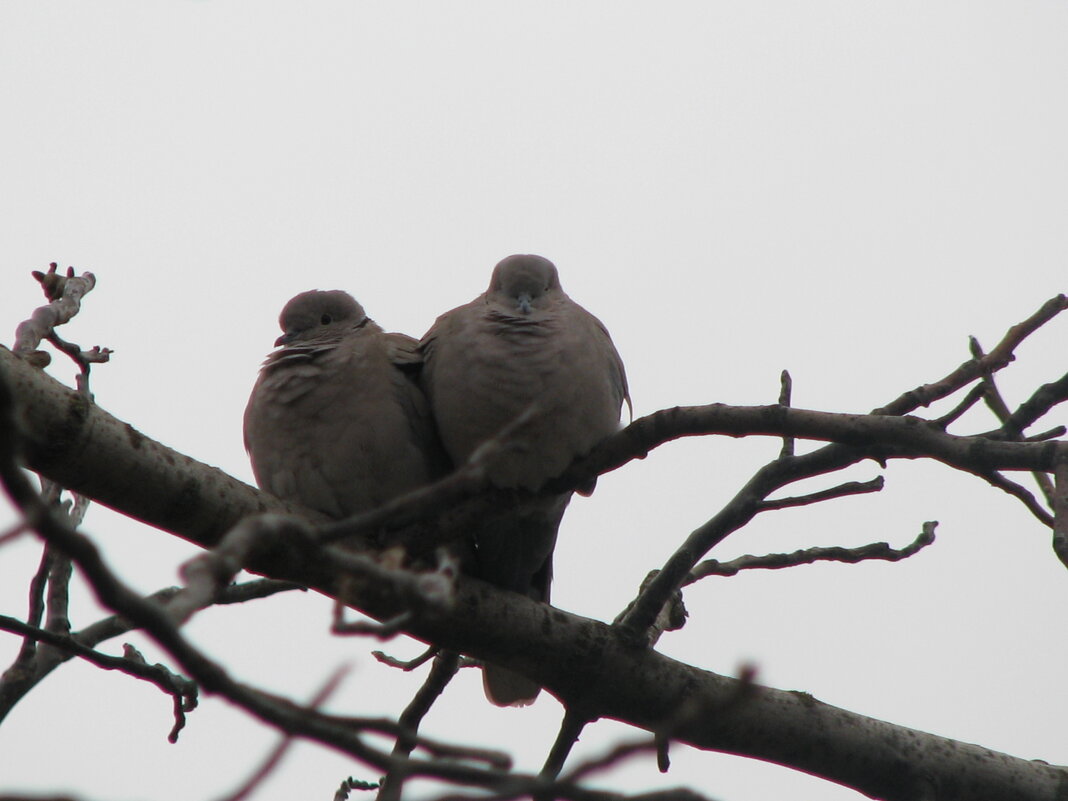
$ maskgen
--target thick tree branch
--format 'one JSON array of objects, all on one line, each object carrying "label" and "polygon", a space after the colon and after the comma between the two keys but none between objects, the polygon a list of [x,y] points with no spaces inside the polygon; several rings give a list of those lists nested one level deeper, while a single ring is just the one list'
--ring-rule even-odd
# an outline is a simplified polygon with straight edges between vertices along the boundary
[{"label": "thick tree branch", "polygon": [[[612,627],[563,612],[461,577],[451,609],[427,607],[414,615],[410,630],[413,636],[524,671],[564,701],[574,701],[595,716],[618,719],[657,732],[682,705],[696,704],[722,710],[716,714],[696,715],[674,731],[675,738],[699,748],[722,750],[787,765],[849,785],[880,799],[914,799],[925,782],[936,782],[944,799],[1055,799],[1058,783],[1066,779],[1065,771],[870,719],[822,704],[805,695],[755,687],[751,701],[722,711],[740,689],[737,681],[684,665],[651,650],[633,647]],[[168,615],[145,608],[141,599],[114,590],[103,599],[158,636],[159,641],[209,690],[241,699],[256,715],[296,732],[332,743],[342,742],[362,757],[384,765],[381,754],[368,753],[350,730],[325,721],[318,723],[296,708],[287,712],[234,682],[176,638]],[[302,545],[293,550],[280,543],[255,558],[260,569],[339,597],[381,620],[411,608],[407,600],[388,580],[350,581],[333,558]],[[454,776],[450,770],[422,764],[412,774]],[[92,579],[96,556],[80,554],[82,567]],[[909,753],[909,761],[893,756]]]},{"label": "thick tree branch", "polygon": [[[618,719],[655,732],[671,725],[674,738],[698,747],[741,754],[794,767],[884,799],[1057,799],[1067,771],[874,720],[822,704],[806,695],[751,686],[745,703],[731,705],[743,683],[676,662],[650,649],[636,647],[616,629],[459,577],[451,604],[419,604],[397,571],[377,569],[366,560],[339,560],[337,549],[321,549],[311,537],[293,536],[251,552],[249,568],[312,587],[382,620],[412,610],[408,631],[422,640],[522,671],[567,703],[580,706],[593,716]],[[90,404],[78,401],[5,351],[0,351],[0,369],[19,398],[20,429],[27,464],[86,494],[104,496],[108,505],[206,546],[214,545],[237,519],[261,510],[285,511],[284,505],[234,480],[154,443]],[[804,456],[783,459],[748,487],[757,499],[799,475],[818,475],[873,455],[937,458],[966,470],[1051,470],[1064,462],[1061,443],[1020,443],[952,436],[919,419],[829,414],[777,407],[711,407],[666,411],[638,421],[600,447],[582,470],[609,456],[633,458],[651,443],[697,433],[793,435],[843,442]],[[346,727],[306,709],[285,707],[236,683],[185,644],[167,615],[112,584],[86,540],[57,535],[52,541],[75,558],[108,603],[151,633],[207,690],[224,693],[275,725],[331,744],[387,769],[390,757],[370,749]],[[423,761],[410,773],[466,781],[474,778],[473,768]],[[898,406],[933,398],[976,368],[965,365],[944,380],[907,394]],[[692,710],[677,727],[680,709]],[[35,529],[49,522],[30,516]]]},{"label": "thick tree branch", "polygon": [[[157,443],[0,347],[0,375],[18,400],[18,430],[26,466],[105,505],[203,546],[211,547],[242,518],[261,512],[281,512],[322,522],[321,515],[285,503],[208,466]],[[776,462],[780,487],[802,475],[818,475],[866,458],[933,458],[977,475],[990,470],[1052,470],[1061,442],[1014,442],[950,435],[920,418],[828,413],[772,406],[738,407],[713,404],[699,407],[676,407],[645,416],[611,437],[545,488],[547,492],[565,491],[586,484],[591,477],[616,468],[675,438],[700,435],[789,435],[845,444]],[[479,516],[522,494],[489,492],[463,501],[454,507],[418,504],[421,514],[435,516],[412,521],[406,508],[393,540],[432,548]],[[377,529],[388,528],[386,521],[373,514]],[[348,538],[345,545],[358,548],[361,540]]]}]

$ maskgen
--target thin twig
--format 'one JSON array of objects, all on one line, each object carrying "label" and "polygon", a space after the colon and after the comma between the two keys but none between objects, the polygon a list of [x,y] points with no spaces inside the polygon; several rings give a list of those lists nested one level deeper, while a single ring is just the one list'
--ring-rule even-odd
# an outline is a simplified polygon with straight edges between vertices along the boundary
[{"label": "thin twig", "polygon": [[925,407],[936,401],[953,393],[985,373],[993,373],[1005,367],[1015,358],[1014,351],[1025,339],[1068,307],[1068,296],[1061,294],[1049,299],[1031,316],[1010,328],[992,351],[981,358],[969,360],[941,379],[906,392],[890,403],[874,411],[874,414],[900,415],[910,413],[921,406]]},{"label": "thin twig", "polygon": [[458,671],[459,655],[453,651],[442,651],[437,657],[423,684],[399,718],[399,723],[404,731],[396,739],[392,753],[395,763],[398,767],[394,769],[383,778],[377,801],[399,801],[405,778],[404,766],[409,764],[407,760],[418,741],[417,735],[420,724],[432,706]]},{"label": "thin twig", "polygon": [[333,801],[347,801],[352,790],[365,791],[370,791],[378,789],[381,785],[377,782],[371,782],[362,780],[358,780],[352,777],[347,777],[340,785],[334,796]]},{"label": "thin twig", "polygon": [[[29,512],[39,502],[22,473],[6,459],[0,446],[0,478],[12,499],[20,506],[42,537],[71,557],[93,587],[100,601],[123,615],[171,654],[205,691],[219,693],[251,714],[283,731],[321,742],[386,771],[396,766],[389,755],[363,741],[359,726],[372,727],[387,733],[400,731],[395,724],[328,716],[303,706],[292,704],[233,680],[222,666],[210,660],[187,641],[166,611],[142,598],[121,583],[103,561],[95,545],[86,537],[68,527],[63,520],[47,513]],[[448,754],[448,761],[421,760],[418,764],[419,775],[484,786],[497,773],[503,755],[485,750],[450,746],[419,738],[418,745],[432,751]],[[464,762],[480,757],[493,765],[490,769],[473,767]],[[4,398],[0,387],[0,415],[4,410]]]},{"label": "thin twig", "polygon": [[981,477],[993,486],[1002,490],[1021,501],[1034,517],[1051,529],[1054,525],[1054,516],[1047,511],[1038,501],[1033,494],[1021,485],[1007,478],[997,471],[976,471],[975,474]]},{"label": "thin twig", "polygon": [[[667,602],[683,583],[694,566],[710,549],[751,520],[770,493],[796,480],[839,469],[871,455],[871,450],[860,450],[833,443],[803,456],[777,460],[760,468],[733,499],[713,518],[690,534],[644,591],[632,604],[620,623],[623,634],[636,642],[641,642]],[[1012,361],[1014,349],[1030,334],[1068,307],[1068,296],[1058,295],[1021,323],[1011,327],[991,353],[980,359],[969,360],[943,378],[905,393],[887,405],[874,411],[873,415],[899,416],[951,394],[985,373],[995,371]],[[923,431],[934,433],[937,429],[931,426]],[[784,414],[794,410],[780,410]]]},{"label": "thin twig", "polygon": [[22,536],[31,530],[24,521],[19,520],[6,530],[0,533],[0,547]]},{"label": "thin twig", "polygon": [[[788,371],[784,369],[781,373],[780,378],[780,392],[778,404],[786,409],[792,405],[791,397],[792,395],[792,379]],[[785,458],[794,455],[795,449],[795,441],[792,436],[784,435],[782,447],[780,451],[780,458]]]},{"label": "thin twig", "polygon": [[952,409],[942,416],[931,421],[943,430],[956,421],[975,405],[985,394],[985,388],[984,384],[978,384],[969,390],[961,401]]},{"label": "thin twig", "polygon": [[1054,502],[1055,522],[1052,543],[1054,552],[1065,567],[1068,567],[1068,459],[1063,459],[1057,465],[1055,472],[1055,485]]},{"label": "thin twig", "polygon": [[[36,572],[30,583],[29,590],[29,609],[26,620],[27,624],[36,628],[41,626],[46,609],[45,593],[52,565],[58,556],[46,544],[42,550],[42,555]],[[35,656],[37,640],[27,639],[24,644],[16,663],[28,664]]]},{"label": "thin twig", "polygon": [[79,368],[78,386],[80,391],[88,396],[88,374],[91,361],[106,361],[110,351],[98,348],[87,354],[78,347],[65,342],[56,335],[54,329],[72,319],[79,311],[82,298],[95,287],[96,277],[88,271],[77,277],[72,267],[68,267],[65,276],[57,273],[57,264],[52,262],[47,273],[33,271],[32,275],[39,281],[49,303],[35,310],[29,319],[17,326],[13,351],[37,366],[44,367],[51,361],[47,352],[36,350],[42,340],[48,339],[63,352],[72,357]]},{"label": "thin twig", "polygon": [[729,577],[748,569],[778,569],[826,561],[853,563],[871,560],[879,560],[895,562],[910,557],[934,542],[937,521],[928,521],[923,524],[921,532],[911,543],[900,549],[893,549],[886,541],[850,548],[835,546],[803,549],[790,553],[769,554],[760,556],[746,555],[727,562],[707,560],[697,565],[686,580],[687,585],[709,576]]},{"label": "thin twig", "polygon": [[[1033,403],[1037,393],[1025,405],[1037,415],[1027,420],[1027,414],[1014,418],[999,390],[992,374],[985,373],[980,383],[987,405],[1002,425],[1001,430],[1007,438],[1015,440],[1024,440],[1024,429],[1053,406],[1055,392],[1047,395],[1051,401],[1050,406],[1040,410],[1041,404]],[[1036,470],[1032,474],[1049,507],[1053,506],[1053,483],[1048,474]],[[983,358],[983,350],[978,340],[974,336],[970,338],[970,350],[975,358]],[[1046,384],[1042,389],[1053,385]]]},{"label": "thin twig", "polygon": [[[73,653],[49,647],[38,652],[37,658],[11,673],[9,679],[0,681],[0,721],[30,691],[60,665],[74,657]],[[269,579],[259,579],[228,587],[222,590],[213,603],[220,605],[234,604],[267,597],[281,592],[304,588],[292,583]],[[126,618],[119,615],[110,615],[70,635],[71,640],[87,648],[94,648],[103,642],[127,633],[136,627]],[[147,600],[165,606],[183,591],[179,587],[169,587],[147,596]]]},{"label": "thin twig", "polygon": [[546,779],[555,779],[560,775],[567,758],[586,726],[591,721],[584,715],[567,706],[557,735],[539,775]]},{"label": "thin twig", "polygon": [[382,664],[408,672],[417,668],[436,656],[439,650],[436,646],[430,646],[422,653],[416,657],[410,660],[401,660],[391,656],[382,651],[378,650],[372,651],[372,656]]},{"label": "thin twig", "polygon": [[877,492],[883,489],[885,481],[881,475],[871,480],[864,482],[849,482],[827,489],[801,496],[767,500],[760,502],[759,511],[770,511],[806,505],[847,496]]},{"label": "thin twig", "polygon": [[332,543],[376,533],[379,538],[378,544],[384,547],[394,544],[382,535],[411,522],[423,519],[455,504],[462,499],[475,495],[487,486],[486,470],[499,456],[515,445],[514,433],[530,422],[536,410],[536,405],[532,404],[494,436],[480,445],[469,458],[452,473],[433,483],[406,493],[377,508],[319,528],[320,542]]},{"label": "thin twig", "polygon": [[1068,374],[1055,381],[1043,385],[1013,413],[1005,423],[1006,430],[1024,430],[1047,413],[1056,405],[1068,400]]},{"label": "thin twig", "polygon": [[1061,425],[1048,430],[1021,438],[1021,442],[1042,442],[1063,437],[1068,431],[1068,427]]},{"label": "thin twig", "polygon": [[14,618],[0,615],[0,629],[43,643],[77,657],[106,670],[114,670],[150,683],[175,699],[175,724],[167,738],[174,743],[185,722],[184,713],[196,707],[197,689],[195,683],[174,674],[161,665],[149,665],[135,652],[129,652],[127,656],[119,657],[104,654],[82,645],[72,638],[28,625]]},{"label": "thin twig", "polygon": [[51,632],[62,635],[69,635],[71,628],[69,613],[69,584],[73,574],[72,566],[70,560],[64,556],[58,556],[52,562],[48,577],[47,608],[47,615],[44,628]]},{"label": "thin twig", "polygon": [[390,639],[403,632],[405,625],[411,622],[414,614],[410,611],[405,611],[388,620],[377,622],[365,620],[346,621],[344,617],[346,606],[342,601],[335,600],[330,631],[334,634],[341,636],[372,636],[382,640]]}]

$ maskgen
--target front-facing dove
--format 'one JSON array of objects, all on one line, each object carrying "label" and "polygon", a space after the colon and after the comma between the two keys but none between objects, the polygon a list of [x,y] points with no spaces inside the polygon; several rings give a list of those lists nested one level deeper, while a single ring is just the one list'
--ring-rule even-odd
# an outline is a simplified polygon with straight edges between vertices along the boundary
[{"label": "front-facing dove", "polygon": [[[487,477],[494,486],[535,491],[618,428],[622,403],[629,398],[623,364],[603,324],[563,292],[555,265],[536,255],[513,255],[496,264],[488,290],[473,301],[441,315],[420,343],[424,361],[422,382],[447,453],[457,466],[464,464],[481,445],[509,429],[500,448],[486,463]],[[492,584],[548,603],[556,533],[571,492],[517,507],[514,512],[479,525],[475,533],[477,575]],[[499,705],[522,705],[532,702],[540,690],[537,684],[511,671],[489,664],[483,672],[488,699]]]},{"label": "front-facing dove", "polygon": [[266,358],[244,414],[244,438],[258,485],[275,495],[338,518],[365,511],[431,481],[447,470],[447,460],[440,445],[429,410],[414,374],[419,364],[416,340],[403,334],[387,333],[367,317],[362,306],[344,291],[310,291],[297,295],[286,304],[278,321],[284,333],[274,344],[279,347]]}]

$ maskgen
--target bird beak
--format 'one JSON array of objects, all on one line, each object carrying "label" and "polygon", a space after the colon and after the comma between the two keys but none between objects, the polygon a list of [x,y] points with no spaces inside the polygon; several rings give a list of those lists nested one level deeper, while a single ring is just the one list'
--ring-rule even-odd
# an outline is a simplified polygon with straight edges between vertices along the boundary
[{"label": "bird beak", "polygon": [[276,339],[274,343],[274,347],[279,347],[287,344],[293,341],[296,337],[295,332],[287,332]]},{"label": "bird beak", "polygon": [[532,311],[531,300],[532,300],[530,294],[525,292],[519,294],[517,298],[517,305],[519,310],[524,314],[528,314]]}]

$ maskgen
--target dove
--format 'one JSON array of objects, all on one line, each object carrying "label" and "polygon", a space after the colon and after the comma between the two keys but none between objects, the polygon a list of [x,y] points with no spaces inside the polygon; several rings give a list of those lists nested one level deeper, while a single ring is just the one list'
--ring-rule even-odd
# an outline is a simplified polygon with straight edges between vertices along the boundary
[{"label": "dove", "polygon": [[[447,454],[456,466],[464,464],[478,448],[510,426],[505,446],[486,463],[487,479],[496,487],[535,491],[619,428],[622,403],[631,403],[623,364],[603,323],[563,293],[555,264],[537,255],[512,255],[496,265],[487,291],[471,302],[441,315],[420,342],[423,364],[420,378]],[[476,575],[489,583],[548,603],[557,530],[572,493],[565,493],[520,505],[500,518],[484,521],[474,533]],[[533,703],[540,689],[535,682],[498,666],[486,665],[483,674],[487,698],[501,707]],[[592,486],[582,488],[583,495],[592,492]]]},{"label": "dove", "polygon": [[440,477],[449,469],[425,399],[416,381],[419,359],[416,340],[403,334],[387,333],[367,317],[362,306],[347,292],[314,290],[298,294],[285,305],[278,320],[283,332],[262,366],[244,414],[244,440],[259,487],[273,494],[338,519],[365,511]]}]

